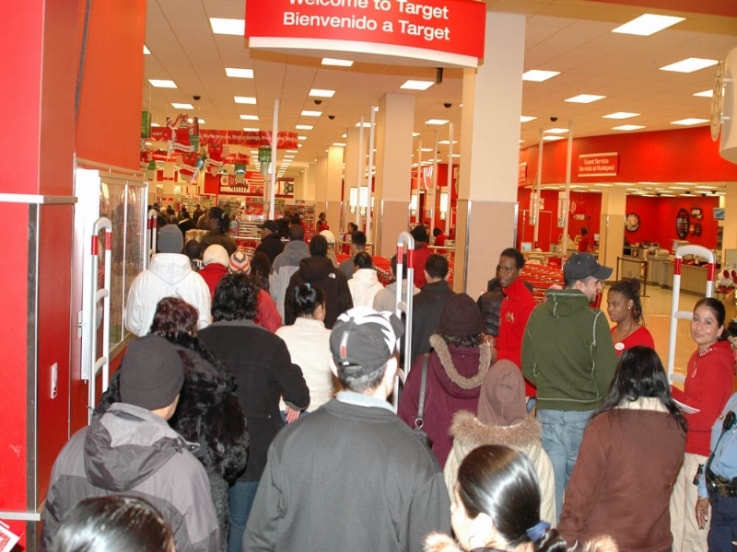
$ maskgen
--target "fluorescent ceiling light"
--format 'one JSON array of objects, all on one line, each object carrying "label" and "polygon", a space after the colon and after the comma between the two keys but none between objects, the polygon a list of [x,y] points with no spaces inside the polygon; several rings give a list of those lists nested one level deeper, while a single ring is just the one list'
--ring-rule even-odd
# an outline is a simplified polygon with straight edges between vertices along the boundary
[{"label": "fluorescent ceiling light", "polygon": [[307,140],[307,136],[302,135],[298,135],[298,140],[302,141]]},{"label": "fluorescent ceiling light", "polygon": [[523,81],[538,82],[543,82],[547,80],[560,74],[560,72],[556,71],[530,70],[523,73],[522,78]]},{"label": "fluorescent ceiling light", "polygon": [[564,100],[565,102],[576,103],[581,103],[585,104],[600,100],[606,97],[604,96],[588,94],[581,94]]},{"label": "fluorescent ceiling light", "polygon": [[707,119],[699,118],[686,118],[679,120],[673,121],[672,120],[670,124],[686,126],[701,124],[709,122]]},{"label": "fluorescent ceiling light", "polygon": [[252,127],[244,127],[243,130],[247,132],[257,132],[261,129],[253,127]]},{"label": "fluorescent ceiling light", "polygon": [[150,84],[154,87],[159,88],[169,88],[173,89],[178,87],[177,86],[174,81],[166,79],[148,79]]},{"label": "fluorescent ceiling light", "polygon": [[713,89],[709,89],[700,92],[694,93],[693,96],[700,97],[711,98],[713,95]]},{"label": "fluorescent ceiling light", "polygon": [[[438,144],[447,145],[451,144],[450,140],[442,140],[438,142]],[[457,140],[453,140],[452,144],[457,144],[458,142]]]},{"label": "fluorescent ceiling light", "polygon": [[603,115],[602,118],[619,119],[624,119],[639,116],[640,114],[639,113],[623,112],[615,112],[605,115]]},{"label": "fluorescent ceiling light", "polygon": [[426,90],[434,84],[434,81],[430,81],[412,80],[408,80],[400,86],[401,89],[418,90],[422,91]]},{"label": "fluorescent ceiling light", "polygon": [[235,103],[239,104],[243,104],[256,105],[256,97],[235,96],[234,95],[234,99]]},{"label": "fluorescent ceiling light", "polygon": [[649,36],[663,30],[686,19],[681,17],[650,14],[646,13],[612,30],[612,32],[617,33],[628,34],[642,36]]},{"label": "fluorescent ceiling light", "polygon": [[295,129],[300,130],[311,130],[313,129],[313,125],[297,124],[296,126],[295,124]]},{"label": "fluorescent ceiling light", "polygon": [[296,149],[288,149],[284,151],[286,151],[286,153],[298,153],[298,150]]},{"label": "fluorescent ceiling light", "polygon": [[429,119],[425,121],[426,126],[427,125],[443,125],[447,124],[450,120],[438,119]]},{"label": "fluorescent ceiling light", "polygon": [[413,132],[412,135],[413,137],[417,137],[421,135],[419,132]]},{"label": "fluorescent ceiling light", "polygon": [[311,89],[309,93],[309,97],[330,98],[334,97],[335,90],[323,89]]},{"label": "fluorescent ceiling light", "polygon": [[520,123],[524,123],[529,122],[536,119],[536,117],[532,116],[526,116],[522,115],[521,117],[520,115]]},{"label": "fluorescent ceiling light", "polygon": [[226,67],[225,70],[227,77],[240,78],[253,79],[254,77],[253,69],[242,68],[238,68]]},{"label": "fluorescent ceiling light", "polygon": [[152,122],[151,125],[153,127],[159,127],[162,126],[158,123]]},{"label": "fluorescent ceiling light", "polygon": [[545,128],[544,133],[557,134],[563,134],[568,133],[569,130],[566,128],[552,128],[550,129],[546,129]]},{"label": "fluorescent ceiling light", "polygon": [[555,135],[545,135],[544,137],[543,135],[543,140],[548,141],[554,141],[564,139],[564,137],[563,136]]},{"label": "fluorescent ceiling light", "polygon": [[176,109],[194,109],[193,105],[188,103],[172,103],[171,105]]},{"label": "fluorescent ceiling light", "polygon": [[230,35],[239,36],[243,37],[245,33],[245,19],[223,18],[209,18],[213,34]]},{"label": "fluorescent ceiling light", "polygon": [[369,122],[365,122],[361,123],[360,121],[355,124],[356,127],[360,127],[369,128],[371,127],[371,123]]},{"label": "fluorescent ceiling light", "polygon": [[338,147],[346,147],[346,143],[339,142],[335,142],[331,145]]},{"label": "fluorescent ceiling light", "polygon": [[143,48],[143,54],[146,55],[150,55],[151,53],[150,51],[144,43]]},{"label": "fluorescent ceiling light", "polygon": [[660,70],[673,72],[690,73],[702,69],[716,65],[719,61],[710,59],[696,58],[688,58],[675,63],[661,67]]},{"label": "fluorescent ceiling light", "polygon": [[322,111],[304,110],[301,113],[302,116],[311,117],[319,117],[322,115]]},{"label": "fluorescent ceiling light", "polygon": [[323,58],[320,64],[327,66],[333,66],[350,67],[353,65],[353,61],[349,60],[345,60],[332,58]]},{"label": "fluorescent ceiling light", "polygon": [[626,125],[621,125],[613,127],[612,128],[613,130],[628,131],[638,130],[646,127],[642,125],[628,124]]},{"label": "fluorescent ceiling light", "polygon": [[420,148],[420,151],[425,152],[432,152],[433,150],[433,148],[429,148],[425,147],[427,148]]},{"label": "fluorescent ceiling light", "polygon": [[241,120],[257,121],[259,120],[258,115],[255,115],[243,114],[239,116]]}]

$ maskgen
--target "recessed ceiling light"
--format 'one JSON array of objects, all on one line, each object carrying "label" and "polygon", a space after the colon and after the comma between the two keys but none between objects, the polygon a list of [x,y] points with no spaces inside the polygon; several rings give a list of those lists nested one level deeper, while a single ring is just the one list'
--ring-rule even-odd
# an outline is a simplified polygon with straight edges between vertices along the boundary
[{"label": "recessed ceiling light", "polygon": [[560,74],[560,72],[556,71],[530,70],[523,73],[522,78],[523,81],[538,82],[543,82],[547,80]]},{"label": "recessed ceiling light", "polygon": [[309,97],[331,98],[335,95],[335,90],[323,89],[311,89],[309,93]]},{"label": "recessed ceiling light", "polygon": [[585,104],[594,102],[605,98],[605,96],[596,95],[588,94],[581,94],[564,100],[565,102],[576,103],[581,103]]},{"label": "recessed ceiling light", "polygon": [[158,123],[152,122],[151,125],[153,127],[159,127],[162,126]]},{"label": "recessed ceiling light", "polygon": [[427,125],[443,125],[447,124],[450,120],[438,119],[429,119],[425,121],[426,126]]},{"label": "recessed ceiling light", "polygon": [[234,95],[234,99],[235,103],[240,104],[244,104],[255,105],[256,103],[256,97],[235,96]]},{"label": "recessed ceiling light", "polygon": [[550,129],[545,129],[544,131],[545,133],[556,134],[564,134],[570,131],[566,128],[552,128]]},{"label": "recessed ceiling light", "polygon": [[302,141],[307,140],[307,136],[302,135],[298,135],[298,140]]},{"label": "recessed ceiling light", "polygon": [[143,48],[143,54],[146,55],[150,55],[151,53],[150,51],[144,43]]},{"label": "recessed ceiling light", "polygon": [[707,119],[699,118],[686,118],[679,120],[673,121],[669,124],[688,126],[706,123],[709,121]]},{"label": "recessed ceiling light", "polygon": [[545,135],[544,137],[543,135],[543,140],[548,141],[554,141],[564,139],[564,137],[563,136],[555,135]]},{"label": "recessed ceiling light", "polygon": [[646,13],[628,22],[613,29],[612,32],[617,33],[628,34],[642,36],[648,36],[665,29],[686,19],[681,17],[650,14]]},{"label": "recessed ceiling light", "polygon": [[245,32],[245,19],[223,18],[209,18],[213,34],[244,36]]},{"label": "recessed ceiling light", "polygon": [[675,63],[661,67],[659,70],[685,73],[689,73],[716,65],[719,61],[710,59],[696,58],[688,58]]},{"label": "recessed ceiling light", "polygon": [[408,80],[400,86],[401,89],[418,90],[422,91],[426,90],[434,84],[434,81],[430,81],[412,80]]},{"label": "recessed ceiling light", "polygon": [[526,116],[522,115],[521,117],[520,115],[520,123],[524,123],[532,121],[536,119],[536,117],[532,116]]},{"label": "recessed ceiling light", "polygon": [[360,127],[369,128],[371,127],[371,123],[369,122],[365,122],[361,123],[360,121],[355,124],[355,127]]},{"label": "recessed ceiling light", "polygon": [[639,113],[623,112],[615,112],[605,115],[603,115],[602,118],[619,119],[624,119],[639,116],[640,114]]},{"label": "recessed ceiling light", "polygon": [[322,115],[322,111],[304,110],[301,113],[302,116],[311,117],[319,117]]},{"label": "recessed ceiling light", "polygon": [[243,68],[238,68],[226,67],[225,70],[227,77],[240,78],[253,79],[254,77],[253,69]]},{"label": "recessed ceiling light", "polygon": [[[450,140],[445,139],[447,140],[442,140],[438,142],[438,144],[447,145],[451,144]],[[451,143],[456,144],[459,142],[456,140],[455,140]]]},{"label": "recessed ceiling light", "polygon": [[296,149],[286,149],[288,150],[284,150],[288,153],[298,153],[298,150]]},{"label": "recessed ceiling light", "polygon": [[300,130],[311,130],[313,129],[313,125],[297,124],[296,126],[295,124],[295,129]]},{"label": "recessed ceiling light", "polygon": [[339,142],[335,142],[331,145],[338,147],[346,147],[346,143]]},{"label": "recessed ceiling light", "polygon": [[433,148],[420,148],[420,151],[425,152],[432,152],[433,150]]},{"label": "recessed ceiling light", "polygon": [[413,137],[417,137],[421,135],[419,132],[413,132],[412,135]]},{"label": "recessed ceiling light", "polygon": [[713,96],[713,89],[709,89],[700,92],[694,93],[693,96],[701,97],[710,98]]},{"label": "recessed ceiling light", "polygon": [[621,125],[613,127],[611,128],[614,130],[625,131],[629,131],[638,130],[646,127],[642,125],[628,124],[626,125]]},{"label": "recessed ceiling light", "polygon": [[242,114],[239,116],[241,120],[258,121],[259,119],[258,115]]},{"label": "recessed ceiling light", "polygon": [[243,130],[247,132],[257,132],[261,129],[253,127],[252,127],[244,127]]},{"label": "recessed ceiling light", "polygon": [[327,66],[333,66],[350,67],[353,65],[353,61],[349,60],[345,60],[332,58],[323,58],[320,64]]},{"label": "recessed ceiling light", "polygon": [[176,109],[194,109],[193,105],[192,105],[188,103],[172,103],[171,105]]},{"label": "recessed ceiling light", "polygon": [[178,87],[174,81],[166,79],[148,79],[150,84],[154,87],[159,88],[169,88],[173,89]]}]

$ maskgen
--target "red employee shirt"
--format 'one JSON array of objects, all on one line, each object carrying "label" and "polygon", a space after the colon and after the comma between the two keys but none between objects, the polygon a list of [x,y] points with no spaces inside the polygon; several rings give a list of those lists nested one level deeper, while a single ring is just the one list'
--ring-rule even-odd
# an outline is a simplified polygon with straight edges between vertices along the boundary
[{"label": "red employee shirt", "polygon": [[[501,303],[500,314],[499,332],[496,340],[497,360],[505,359],[514,362],[519,368],[521,365],[521,350],[524,332],[527,323],[532,311],[536,305],[533,295],[523,282],[522,278],[517,278],[512,284],[502,290],[505,296]],[[526,397],[536,396],[536,388],[525,379],[526,391]]]}]

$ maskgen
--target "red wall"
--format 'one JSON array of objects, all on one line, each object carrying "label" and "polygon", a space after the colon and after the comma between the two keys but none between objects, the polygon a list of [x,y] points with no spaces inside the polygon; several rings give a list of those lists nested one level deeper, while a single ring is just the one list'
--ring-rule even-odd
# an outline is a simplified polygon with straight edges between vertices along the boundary
[{"label": "red wall", "polygon": [[[708,126],[678,130],[632,133],[574,139],[572,146],[572,182],[714,182],[737,180],[737,165],[724,160],[719,154],[719,143],[712,141]],[[618,173],[615,177],[577,177],[577,158],[579,154],[618,152]],[[565,183],[567,140],[544,144],[542,183]],[[522,150],[519,161],[527,163],[526,177],[519,185],[535,184],[537,176],[538,145]]]},{"label": "red wall", "polygon": [[684,239],[693,244],[701,245],[709,249],[714,249],[717,245],[718,222],[713,218],[713,208],[718,206],[718,197],[668,198],[628,196],[626,206],[627,213],[633,212],[639,215],[640,226],[636,232],[625,231],[625,240],[632,244],[646,241],[659,243],[661,248],[670,249],[673,241],[677,238],[675,226],[676,213],[683,207],[690,213],[692,208],[702,208],[702,219],[697,221],[692,216],[691,223],[699,222],[702,226],[701,236],[696,236],[691,233]]}]

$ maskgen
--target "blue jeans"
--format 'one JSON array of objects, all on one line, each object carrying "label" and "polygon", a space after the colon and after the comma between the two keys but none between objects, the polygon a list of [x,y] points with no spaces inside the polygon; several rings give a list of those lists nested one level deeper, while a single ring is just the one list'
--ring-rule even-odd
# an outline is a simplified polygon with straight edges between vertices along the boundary
[{"label": "blue jeans", "polygon": [[737,497],[725,497],[716,492],[710,491],[709,496],[712,510],[711,513],[711,524],[708,536],[709,552],[733,552],[735,548],[732,542],[737,541]]},{"label": "blue jeans", "polygon": [[242,540],[250,513],[258,487],[259,481],[237,481],[229,489],[229,508],[230,524],[228,540],[228,552],[242,552],[243,548]]},{"label": "blue jeans", "polygon": [[558,517],[560,517],[562,510],[564,492],[576,461],[584,430],[593,411],[573,411],[545,410],[537,409],[537,417],[542,427],[541,442],[551,461],[553,466],[555,482],[556,508]]}]

